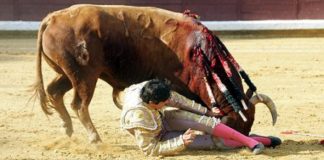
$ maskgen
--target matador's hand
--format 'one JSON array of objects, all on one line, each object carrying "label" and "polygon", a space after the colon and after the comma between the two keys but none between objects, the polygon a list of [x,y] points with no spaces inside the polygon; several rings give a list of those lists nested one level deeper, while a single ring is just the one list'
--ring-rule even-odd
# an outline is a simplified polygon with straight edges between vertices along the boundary
[{"label": "matador's hand", "polygon": [[189,128],[183,135],[183,137],[184,145],[187,146],[192,143],[196,136],[196,133],[192,130]]},{"label": "matador's hand", "polygon": [[210,116],[211,117],[222,117],[223,115],[223,114],[217,107],[213,107],[212,109],[207,111],[206,115]]}]

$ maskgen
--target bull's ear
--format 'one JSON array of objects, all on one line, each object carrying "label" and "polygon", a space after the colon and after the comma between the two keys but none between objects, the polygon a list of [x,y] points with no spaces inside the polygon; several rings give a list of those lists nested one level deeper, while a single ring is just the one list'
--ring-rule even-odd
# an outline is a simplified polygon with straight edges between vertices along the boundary
[{"label": "bull's ear", "polygon": [[163,30],[161,34],[160,40],[161,38],[162,42],[168,45],[171,41],[173,41],[174,36],[172,36],[172,33],[176,31],[178,27],[178,21],[175,19],[172,18],[165,20],[164,23],[165,28]]}]

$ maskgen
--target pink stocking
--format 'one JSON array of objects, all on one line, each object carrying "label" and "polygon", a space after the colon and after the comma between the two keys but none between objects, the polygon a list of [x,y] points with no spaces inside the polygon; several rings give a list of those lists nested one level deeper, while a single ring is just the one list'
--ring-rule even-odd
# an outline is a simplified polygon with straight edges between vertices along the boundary
[{"label": "pink stocking", "polygon": [[241,143],[233,140],[227,139],[222,139],[223,142],[226,147],[235,148],[245,147],[243,146],[245,145]]},{"label": "pink stocking", "polygon": [[[235,148],[243,147],[245,145],[241,143],[230,139],[225,139],[223,138],[222,140],[223,142],[226,147]],[[257,137],[249,137],[251,138],[259,142],[260,142],[266,146],[270,146],[271,144],[271,140],[269,138],[265,137],[259,137],[255,136]]]},{"label": "pink stocking", "polygon": [[[239,143],[244,144],[244,145],[250,147],[248,148],[252,148],[258,144],[259,142],[251,138],[246,136],[231,128],[221,123],[219,123],[214,127],[212,132],[213,136],[215,136],[224,139],[233,140]],[[235,144],[231,142],[227,142],[231,145],[236,146],[236,144],[234,145]]]}]

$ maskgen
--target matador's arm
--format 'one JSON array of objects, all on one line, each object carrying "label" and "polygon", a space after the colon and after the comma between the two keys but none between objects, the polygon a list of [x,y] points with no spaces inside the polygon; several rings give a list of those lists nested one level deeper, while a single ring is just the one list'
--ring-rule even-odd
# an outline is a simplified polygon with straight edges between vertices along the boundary
[{"label": "matador's arm", "polygon": [[170,99],[166,105],[173,107],[179,108],[183,110],[185,110],[196,113],[203,115],[205,115],[207,112],[208,111],[206,107],[202,106],[200,105],[202,104],[197,103],[193,100],[191,100],[183,96],[176,92],[172,91],[171,94]]}]

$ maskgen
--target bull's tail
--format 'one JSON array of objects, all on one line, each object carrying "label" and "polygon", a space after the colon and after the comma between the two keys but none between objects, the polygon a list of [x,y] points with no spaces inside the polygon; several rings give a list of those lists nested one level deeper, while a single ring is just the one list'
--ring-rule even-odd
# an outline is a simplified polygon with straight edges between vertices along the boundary
[{"label": "bull's tail", "polygon": [[42,109],[46,115],[51,115],[52,113],[50,106],[49,100],[45,91],[44,87],[42,71],[42,56],[43,52],[42,41],[43,33],[47,26],[47,18],[45,18],[41,23],[40,28],[38,32],[37,45],[37,49],[36,68],[36,81],[32,87],[32,89],[34,92],[34,93],[33,97],[41,99],[40,100],[40,104]]}]

